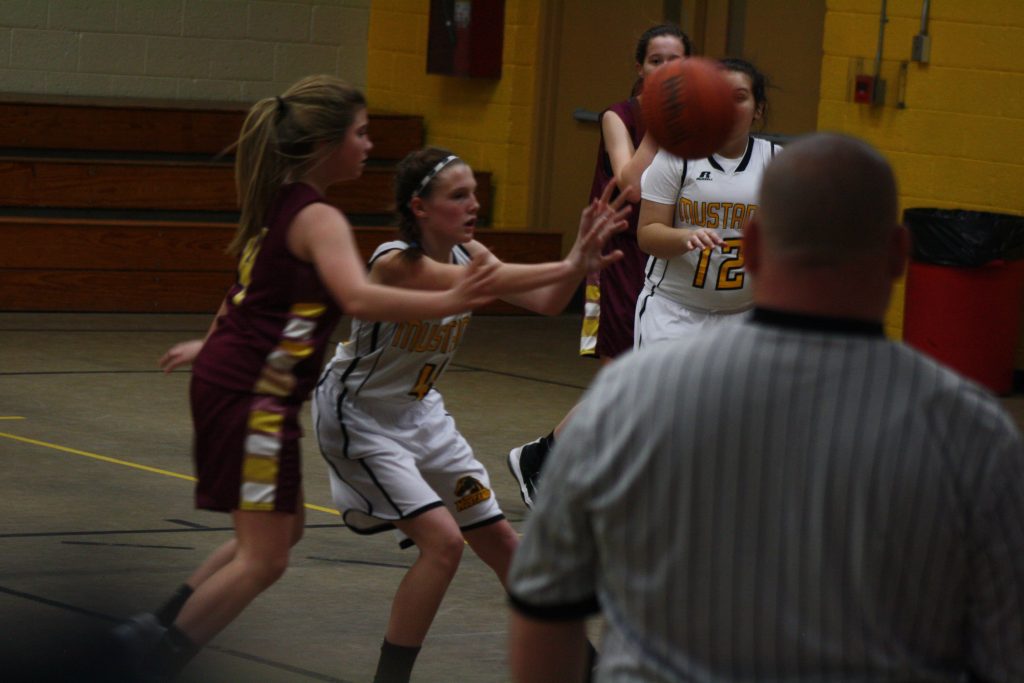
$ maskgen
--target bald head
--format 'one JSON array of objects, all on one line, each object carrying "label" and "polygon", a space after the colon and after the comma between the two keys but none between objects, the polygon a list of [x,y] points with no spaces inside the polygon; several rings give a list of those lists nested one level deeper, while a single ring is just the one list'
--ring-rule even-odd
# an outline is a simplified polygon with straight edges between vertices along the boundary
[{"label": "bald head", "polygon": [[812,134],[791,143],[769,166],[763,178],[758,214],[766,256],[792,257],[811,264],[828,265],[887,249],[893,228],[898,224],[898,203],[895,179],[889,163],[873,148],[865,142],[837,134]]}]

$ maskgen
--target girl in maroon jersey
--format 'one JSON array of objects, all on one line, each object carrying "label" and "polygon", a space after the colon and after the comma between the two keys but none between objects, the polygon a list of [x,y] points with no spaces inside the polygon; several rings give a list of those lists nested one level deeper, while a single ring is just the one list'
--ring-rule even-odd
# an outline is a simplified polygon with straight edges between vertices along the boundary
[{"label": "girl in maroon jersey", "polygon": [[[598,197],[613,180],[620,187],[630,187],[627,197],[632,207],[627,230],[612,236],[605,249],[621,249],[624,258],[602,271],[588,274],[586,283],[580,354],[599,358],[603,365],[632,348],[636,302],[644,283],[644,272],[647,256],[637,244],[637,220],[640,204],[640,178],[657,153],[658,147],[647,131],[639,112],[644,78],[666,63],[691,56],[691,40],[679,27],[672,24],[660,24],[647,29],[636,43],[634,67],[637,77],[631,97],[608,107],[600,116],[601,138],[591,190],[591,199]],[[570,411],[550,434],[510,450],[507,462],[525,503],[532,507],[535,490],[545,458],[573,411]]]},{"label": "girl in maroon jersey", "polygon": [[130,678],[169,678],[287,569],[290,548],[301,538],[304,520],[300,465],[298,413],[315,382],[326,345],[342,311],[367,319],[400,321],[418,316],[442,316],[472,308],[489,300],[496,266],[476,258],[448,288],[431,291],[401,290],[369,282],[346,217],[323,199],[328,186],[359,177],[372,145],[368,137],[366,106],[362,94],[332,76],[312,76],[299,81],[280,96],[262,99],[251,108],[236,144],[236,180],[242,219],[228,251],[239,257],[238,278],[223,302],[205,339],[176,344],[159,362],[165,372],[194,360],[190,394],[195,432],[196,506],[232,513],[235,537],[216,550],[157,613],[137,616],[114,630],[123,651],[121,662]]}]

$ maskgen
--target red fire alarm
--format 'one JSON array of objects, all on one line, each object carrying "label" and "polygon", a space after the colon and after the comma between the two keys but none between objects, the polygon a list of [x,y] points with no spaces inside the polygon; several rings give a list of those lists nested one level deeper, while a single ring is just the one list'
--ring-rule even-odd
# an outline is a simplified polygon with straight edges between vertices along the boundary
[{"label": "red fire alarm", "polygon": [[874,99],[875,80],[873,76],[865,74],[859,74],[855,76],[854,93],[854,101],[858,103],[865,103],[869,104],[873,103]]},{"label": "red fire alarm", "polygon": [[504,17],[504,0],[431,0],[427,56],[427,73],[458,76],[501,78]]}]

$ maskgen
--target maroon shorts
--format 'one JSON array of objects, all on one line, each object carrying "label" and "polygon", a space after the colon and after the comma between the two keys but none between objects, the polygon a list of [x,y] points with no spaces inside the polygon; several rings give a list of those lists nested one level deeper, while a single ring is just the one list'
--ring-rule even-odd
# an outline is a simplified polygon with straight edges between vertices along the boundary
[{"label": "maroon shorts", "polygon": [[198,481],[195,492],[196,507],[218,511],[253,510],[296,512],[301,492],[301,462],[299,442],[301,434],[298,417],[302,404],[283,400],[275,397],[228,390],[193,376],[189,387],[194,428],[194,460]]}]

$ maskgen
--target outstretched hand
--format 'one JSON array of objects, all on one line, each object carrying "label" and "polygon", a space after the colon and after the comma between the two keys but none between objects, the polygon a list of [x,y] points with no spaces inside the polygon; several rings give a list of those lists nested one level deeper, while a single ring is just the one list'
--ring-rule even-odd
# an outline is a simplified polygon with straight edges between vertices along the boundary
[{"label": "outstretched hand", "polygon": [[628,223],[626,219],[631,209],[626,201],[630,186],[623,189],[614,201],[608,202],[616,184],[612,181],[607,184],[600,198],[594,199],[582,212],[576,241],[569,253],[567,259],[583,272],[592,272],[600,270],[623,257],[621,250],[615,250],[606,254],[601,254],[610,236],[627,228]]},{"label": "outstretched hand", "polygon": [[159,366],[165,373],[169,373],[179,366],[192,363],[197,356],[203,345],[204,340],[200,339],[196,339],[178,343],[172,346],[159,360]]}]

